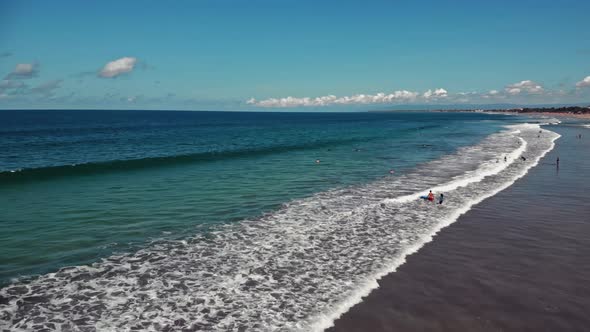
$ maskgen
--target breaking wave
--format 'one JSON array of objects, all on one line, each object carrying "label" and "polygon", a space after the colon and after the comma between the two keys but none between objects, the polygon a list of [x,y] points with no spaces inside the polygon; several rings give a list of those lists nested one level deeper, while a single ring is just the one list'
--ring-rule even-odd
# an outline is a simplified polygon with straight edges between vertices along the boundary
[{"label": "breaking wave", "polygon": [[[308,198],[287,203],[281,208],[260,218],[222,226],[182,241],[161,241],[132,254],[112,256],[92,265],[71,267],[41,276],[28,283],[16,282],[0,290],[0,328],[15,330],[96,330],[104,331],[153,330],[181,330],[185,328],[207,331],[321,331],[378,285],[377,280],[404,263],[406,256],[418,250],[442,228],[448,226],[474,205],[506,188],[528,172],[551,149],[559,135],[534,124],[521,124],[490,136],[477,145],[460,149],[457,153],[421,165],[413,172],[399,177],[393,176],[366,185],[322,192]],[[429,190],[445,194],[444,204],[433,204],[417,198]]]}]

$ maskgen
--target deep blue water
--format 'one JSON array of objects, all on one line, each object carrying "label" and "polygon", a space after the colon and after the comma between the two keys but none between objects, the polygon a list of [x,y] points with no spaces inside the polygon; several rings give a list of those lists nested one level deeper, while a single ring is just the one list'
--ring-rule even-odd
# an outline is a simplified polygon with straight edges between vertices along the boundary
[{"label": "deep blue water", "polygon": [[504,125],[514,121],[514,117],[473,113],[255,113],[221,112],[123,111],[0,111],[0,285],[13,278],[55,271],[60,267],[90,263],[115,252],[128,252],[147,245],[149,241],[167,238],[182,238],[202,231],[211,225],[234,222],[272,212],[283,203],[330,189],[358,185],[386,177],[396,177],[410,171],[417,165],[451,153],[461,147],[475,144]]}]

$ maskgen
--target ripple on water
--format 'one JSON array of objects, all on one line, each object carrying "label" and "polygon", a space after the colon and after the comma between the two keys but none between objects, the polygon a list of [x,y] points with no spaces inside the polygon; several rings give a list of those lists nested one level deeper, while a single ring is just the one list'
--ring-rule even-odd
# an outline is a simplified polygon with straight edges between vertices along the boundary
[{"label": "ripple on water", "polygon": [[[405,256],[417,250],[441,228],[451,223],[471,206],[503,189],[525,174],[550,149],[558,135],[551,132],[537,139],[538,126],[522,125],[489,137],[476,146],[465,148],[456,153],[425,164],[414,172],[400,177],[388,178],[363,186],[319,193],[310,198],[287,203],[281,208],[260,218],[217,227],[210,232],[179,241],[161,241],[133,254],[113,256],[93,265],[65,268],[38,278],[29,283],[15,283],[0,290],[0,327],[11,329],[90,330],[181,330],[186,327],[201,330],[320,330],[330,325],[332,320],[377,286],[376,279],[403,263]],[[434,205],[415,198],[428,189],[445,194],[445,204]],[[517,158],[522,154],[527,156],[526,162]],[[507,155],[507,162],[498,160]]]}]

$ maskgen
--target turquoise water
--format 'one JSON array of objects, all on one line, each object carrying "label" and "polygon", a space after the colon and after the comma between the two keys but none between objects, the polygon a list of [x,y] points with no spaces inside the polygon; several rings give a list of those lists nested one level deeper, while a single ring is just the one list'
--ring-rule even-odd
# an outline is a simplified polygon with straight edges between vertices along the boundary
[{"label": "turquoise water", "polygon": [[417,165],[454,152],[461,147],[475,144],[514,119],[508,116],[458,113],[267,113],[95,111],[0,111],[0,267],[0,283],[4,284],[15,278],[51,272],[65,266],[87,264],[117,252],[130,252],[146,246],[151,241],[174,238],[182,238],[206,231],[210,226],[252,218],[274,211],[284,203],[331,189],[366,183],[386,177],[397,177],[412,171]]}]

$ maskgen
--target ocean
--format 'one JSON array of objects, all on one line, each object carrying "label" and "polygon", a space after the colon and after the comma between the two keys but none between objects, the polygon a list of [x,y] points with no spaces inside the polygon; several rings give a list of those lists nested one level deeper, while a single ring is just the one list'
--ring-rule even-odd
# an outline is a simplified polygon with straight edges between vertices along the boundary
[{"label": "ocean", "polygon": [[[586,193],[590,192],[590,148],[590,129],[581,125],[590,121],[582,120],[575,124],[564,118],[561,124],[544,127],[561,135],[552,150],[522,178],[506,189],[472,208],[449,227],[439,231],[434,240],[406,259],[406,263],[378,281],[379,287],[335,321],[329,332],[442,331],[513,332],[527,331],[544,332],[580,332],[589,330],[590,318],[587,312],[590,307],[590,233],[590,207]],[[557,157],[561,162],[557,168]]]},{"label": "ocean", "polygon": [[[450,224],[476,204],[502,190],[527,173],[552,148],[559,135],[519,116],[476,113],[399,112],[391,113],[262,113],[142,111],[0,111],[0,285],[0,327],[27,329],[61,326],[62,330],[91,327],[101,330],[152,330],[192,328],[200,330],[322,330],[377,286],[376,279],[395,270],[411,254],[430,241],[437,231]],[[434,204],[417,199],[430,191],[445,195],[444,204]]]}]

